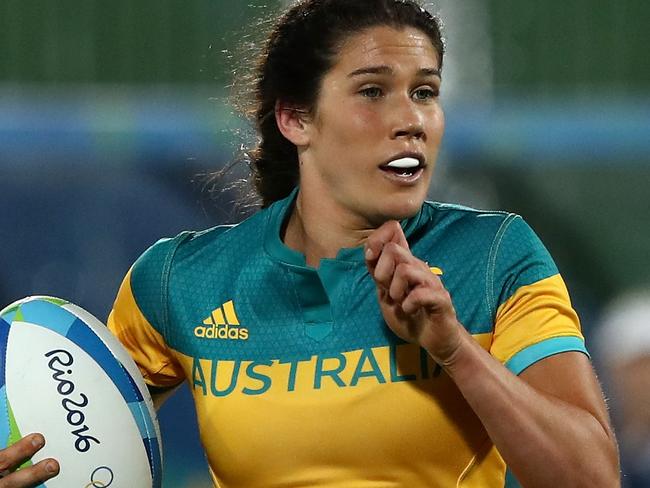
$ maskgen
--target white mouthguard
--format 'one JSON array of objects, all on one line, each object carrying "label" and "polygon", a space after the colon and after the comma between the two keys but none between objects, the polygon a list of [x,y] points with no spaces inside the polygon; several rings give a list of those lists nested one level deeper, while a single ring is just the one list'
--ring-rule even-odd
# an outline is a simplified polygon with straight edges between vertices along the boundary
[{"label": "white mouthguard", "polygon": [[388,163],[386,166],[394,168],[407,169],[417,167],[421,164],[417,159],[410,157],[399,158]]}]

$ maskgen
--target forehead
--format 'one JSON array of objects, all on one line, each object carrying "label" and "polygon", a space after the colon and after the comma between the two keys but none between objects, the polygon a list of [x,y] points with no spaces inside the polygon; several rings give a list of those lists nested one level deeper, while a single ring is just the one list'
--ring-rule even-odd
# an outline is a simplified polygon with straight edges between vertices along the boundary
[{"label": "forehead", "polygon": [[423,32],[412,27],[396,28],[385,26],[376,26],[364,30],[346,38],[338,50],[335,64],[332,68],[349,69],[354,69],[362,65],[374,65],[379,63],[384,64],[392,62],[410,62],[420,65],[418,67],[439,68],[439,60],[437,51],[428,36]]}]

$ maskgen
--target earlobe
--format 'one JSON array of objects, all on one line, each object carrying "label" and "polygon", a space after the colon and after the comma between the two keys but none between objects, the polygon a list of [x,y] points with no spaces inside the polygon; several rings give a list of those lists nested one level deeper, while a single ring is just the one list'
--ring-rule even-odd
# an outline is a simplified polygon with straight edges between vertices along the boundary
[{"label": "earlobe", "polygon": [[281,101],[277,101],[275,107],[275,117],[278,128],[284,137],[297,146],[306,146],[309,142],[308,132],[307,130],[308,126],[307,111],[301,108],[285,104]]}]

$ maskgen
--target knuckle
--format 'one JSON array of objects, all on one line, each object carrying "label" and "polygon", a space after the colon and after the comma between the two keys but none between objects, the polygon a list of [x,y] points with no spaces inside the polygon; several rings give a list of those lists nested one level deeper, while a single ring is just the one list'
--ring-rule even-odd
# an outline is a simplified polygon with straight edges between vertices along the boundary
[{"label": "knuckle", "polygon": [[380,239],[376,232],[374,232],[368,236],[367,241],[367,245],[370,247],[374,249],[377,245],[378,244]]},{"label": "knuckle", "polygon": [[446,291],[446,289],[438,276],[432,273],[428,273],[427,276],[427,281],[431,284],[432,288],[438,292],[442,291]]},{"label": "knuckle", "polygon": [[[38,483],[41,483],[58,474],[58,464],[55,470],[48,469],[48,465],[52,462],[48,460],[44,460],[28,468],[24,468],[15,474],[20,475],[20,484],[16,486],[23,486],[23,483],[27,483],[31,486]],[[18,478],[16,476],[16,482],[18,482]],[[12,484],[7,486],[13,486]]]},{"label": "knuckle", "polygon": [[389,253],[383,252],[382,253],[377,262],[377,267],[381,267],[379,266],[385,267],[390,265],[392,261],[392,259]]},{"label": "knuckle", "polygon": [[12,465],[11,458],[9,454],[7,453],[7,449],[5,449],[0,451],[0,472],[2,472],[8,470]]},{"label": "knuckle", "polygon": [[384,287],[388,286],[390,282],[390,278],[388,274],[386,273],[377,273],[375,277],[375,281],[380,285]]},{"label": "knuckle", "polygon": [[[21,486],[17,484],[18,483],[15,479],[16,474],[14,473],[7,473],[4,477],[0,479],[0,488],[11,488],[17,486]],[[24,483],[22,486],[25,486]]]},{"label": "knuckle", "polygon": [[390,242],[386,244],[385,243],[384,250],[389,252],[391,253],[395,253],[398,252],[399,248],[399,246],[397,243],[393,242]]},{"label": "knuckle", "polygon": [[415,288],[410,295],[413,301],[419,304],[423,304],[432,300],[429,292],[423,288]]},{"label": "knuckle", "polygon": [[30,457],[34,453],[28,449],[29,444],[27,444],[23,438],[14,444],[4,449],[0,450],[0,472],[9,470],[17,466],[24,460]]},{"label": "knuckle", "polygon": [[409,271],[409,264],[403,262],[396,265],[395,274],[404,275]]},{"label": "knuckle", "polygon": [[25,468],[15,473],[15,478],[11,480],[13,484],[7,485],[11,487],[16,486],[33,486],[37,484],[46,480],[48,478],[44,475],[44,471],[39,465],[35,465],[29,468]]}]

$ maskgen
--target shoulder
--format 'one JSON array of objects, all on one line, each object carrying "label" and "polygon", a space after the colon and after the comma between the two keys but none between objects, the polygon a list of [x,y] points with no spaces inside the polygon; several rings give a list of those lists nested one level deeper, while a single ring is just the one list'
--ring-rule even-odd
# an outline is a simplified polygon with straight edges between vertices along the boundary
[{"label": "shoulder", "polygon": [[263,212],[259,212],[238,224],[222,225],[199,231],[184,231],[173,237],[162,238],[151,246],[137,259],[132,268],[131,277],[131,285],[136,298],[145,296],[160,297],[165,294],[160,291],[167,287],[171,273],[182,273],[185,268],[200,268],[208,263],[231,261],[234,255],[240,255],[259,243],[258,237],[263,217]]},{"label": "shoulder", "polygon": [[487,239],[496,252],[503,246],[516,247],[529,250],[545,250],[539,238],[522,216],[515,213],[498,210],[481,210],[459,205],[426,201],[419,216],[421,226],[424,227],[426,233],[434,232],[464,240],[471,239],[480,239],[483,245]]},{"label": "shoulder", "polygon": [[203,231],[184,231],[173,237],[166,237],[159,240],[147,249],[136,261],[133,266],[132,276],[132,280],[140,283],[148,280],[148,277],[159,279],[171,265],[178,253],[193,249],[209,246],[216,240],[230,229],[232,226],[219,226]]},{"label": "shoulder", "polygon": [[487,211],[456,205],[427,202],[428,215],[437,215],[436,226],[445,231],[457,235],[457,239],[467,242],[476,240],[485,251],[488,262],[488,274],[497,281],[504,281],[506,274],[517,273],[519,285],[531,283],[558,273],[555,263],[540,238],[521,215],[504,211]]},{"label": "shoulder", "polygon": [[173,237],[162,238],[146,250],[138,259],[134,265],[134,274],[140,274],[157,273],[172,265],[176,266],[180,262],[189,257],[197,257],[204,253],[218,253],[221,248],[233,248],[239,250],[248,243],[255,242],[254,237],[260,234],[263,216],[263,212],[259,212],[240,223],[216,226],[208,229],[197,231],[184,231]]},{"label": "shoulder", "polygon": [[481,210],[459,205],[426,201],[417,216],[407,222],[405,232],[412,237],[413,242],[417,242],[422,246],[452,246],[455,254],[467,252],[473,254],[479,249],[486,251],[503,231],[509,227],[514,220],[521,219],[518,215],[503,211]]},{"label": "shoulder", "polygon": [[543,243],[523,217],[515,213],[503,211],[485,211],[458,205],[426,201],[419,216],[420,221],[418,231],[414,232],[413,245],[430,261],[443,257],[449,266],[475,271],[475,279],[482,281],[492,303],[498,303],[508,298],[521,286],[528,285],[558,274],[556,265]]},{"label": "shoulder", "polygon": [[475,235],[483,235],[487,238],[496,234],[500,227],[510,220],[519,216],[510,212],[498,210],[483,210],[455,204],[425,201],[417,218],[417,227],[423,227],[426,232],[433,232],[446,233],[450,231],[468,233]]}]

